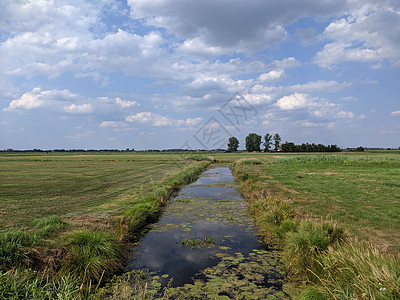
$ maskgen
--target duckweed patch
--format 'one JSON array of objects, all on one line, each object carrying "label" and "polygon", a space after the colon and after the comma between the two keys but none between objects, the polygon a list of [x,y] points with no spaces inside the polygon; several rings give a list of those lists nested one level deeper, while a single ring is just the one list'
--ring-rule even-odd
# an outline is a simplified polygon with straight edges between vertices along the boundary
[{"label": "duckweed patch", "polygon": [[188,299],[205,299],[209,298],[226,299],[264,299],[274,297],[273,299],[289,299],[288,295],[282,291],[282,285],[283,279],[282,268],[277,257],[278,253],[274,252],[256,249],[251,255],[247,255],[240,253],[231,254],[229,253],[217,253],[216,256],[220,258],[221,262],[215,266],[207,268],[195,276],[192,284],[186,284],[182,287],[170,288],[168,292],[175,299],[183,298]]},{"label": "duckweed patch", "polygon": [[[252,219],[247,214],[245,210],[245,202],[234,188],[228,186],[233,183],[233,177],[229,168],[218,168],[207,171],[206,179],[200,176],[199,181],[207,184],[202,186],[196,182],[182,190],[180,194],[165,207],[160,220],[139,244],[127,270],[147,268],[153,274],[143,282],[140,290],[137,283],[133,283],[135,298],[140,298],[146,285],[146,290],[150,298],[181,299],[252,299],[266,298],[269,294],[279,299],[286,297],[286,293],[276,294],[282,291],[283,280],[285,275],[278,253],[264,250],[257,239]],[[221,182],[214,180],[214,176],[218,178],[230,178]]]}]

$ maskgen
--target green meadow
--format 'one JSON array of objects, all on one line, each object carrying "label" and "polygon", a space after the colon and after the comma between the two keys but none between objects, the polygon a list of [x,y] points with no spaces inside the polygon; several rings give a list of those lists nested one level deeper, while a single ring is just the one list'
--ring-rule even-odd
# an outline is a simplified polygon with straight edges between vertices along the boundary
[{"label": "green meadow", "polygon": [[[400,260],[398,253],[400,246],[400,150],[354,153],[300,153],[218,153],[198,154],[124,152],[116,153],[1,153],[0,161],[0,298],[73,299],[98,299],[103,285],[122,269],[130,242],[141,235],[146,224],[157,221],[161,208],[180,187],[191,182],[214,161],[232,166],[238,187],[248,202],[248,211],[253,217],[263,240],[281,250],[288,273],[288,280],[296,283],[292,293],[302,299],[340,299],[363,298],[390,299],[400,296]],[[188,245],[200,241],[187,240]]]},{"label": "green meadow", "polygon": [[[316,218],[331,219],[345,226],[354,235],[360,238],[369,240],[386,248],[400,249],[400,152],[396,150],[358,153],[312,154],[281,154],[277,153],[263,154],[244,154],[231,156],[234,160],[250,158],[259,160],[263,164],[245,164],[243,168],[253,181],[257,183],[271,196],[286,201],[294,208],[301,218]],[[216,158],[229,159],[228,155],[224,154]]]},{"label": "green meadow", "polygon": [[103,226],[114,216],[119,214],[140,196],[150,193],[166,180],[191,167],[199,165],[197,161],[187,160],[181,154],[143,154],[139,153],[93,154],[82,153],[74,154],[4,154],[0,155],[0,229],[26,225],[37,218],[53,215],[60,216],[71,224],[88,223],[93,222],[98,224],[104,222]]}]

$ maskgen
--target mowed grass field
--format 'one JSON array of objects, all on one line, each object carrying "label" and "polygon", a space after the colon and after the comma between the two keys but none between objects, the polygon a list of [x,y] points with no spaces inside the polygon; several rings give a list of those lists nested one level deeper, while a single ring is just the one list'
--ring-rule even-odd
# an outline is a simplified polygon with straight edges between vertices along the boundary
[{"label": "mowed grass field", "polygon": [[[0,154],[0,230],[13,227],[26,225],[34,219],[51,215],[58,215],[72,224],[91,222],[98,224],[106,224],[101,220],[108,220],[133,204],[134,199],[149,193],[159,184],[186,168],[190,168],[200,162],[186,159],[191,154],[163,153],[34,153],[30,154]],[[245,171],[251,176],[252,180],[261,184],[270,195],[289,202],[304,217],[314,217],[331,218],[346,226],[353,234],[400,249],[400,151],[392,151],[324,154],[244,153],[223,153],[213,154],[217,161],[226,162],[233,162],[244,159],[256,159],[262,161],[261,165],[245,164]]]},{"label": "mowed grass field", "polygon": [[361,153],[309,154],[304,153],[298,154],[269,153],[263,154],[220,154],[215,157],[220,160],[257,159],[263,164],[244,164],[245,171],[253,181],[263,186],[269,195],[289,202],[303,218],[317,218],[332,219],[343,225],[354,235],[378,245],[396,250],[400,250],[400,151],[390,151],[364,152]]},{"label": "mowed grass field", "polygon": [[135,199],[148,193],[169,178],[200,163],[196,161],[185,159],[187,155],[165,153],[161,154],[152,153],[50,153],[28,154],[0,154],[0,230],[27,225],[34,219],[54,215],[60,216],[71,224],[82,225],[91,222],[103,226],[113,217],[134,203]]}]

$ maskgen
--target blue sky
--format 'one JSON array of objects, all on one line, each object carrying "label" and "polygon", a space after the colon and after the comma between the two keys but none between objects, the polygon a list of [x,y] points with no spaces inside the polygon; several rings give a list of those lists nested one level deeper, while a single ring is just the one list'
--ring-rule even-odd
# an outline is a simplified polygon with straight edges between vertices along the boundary
[{"label": "blue sky", "polygon": [[189,1],[185,0],[136,0],[16,1],[0,0],[0,149],[72,149],[125,148],[146,149],[183,148],[225,148],[228,137],[237,136],[243,149],[245,136],[249,133],[279,133],[284,141],[335,144],[341,147],[400,147],[400,2],[393,0],[374,1],[370,0],[286,0],[252,0],[248,1],[216,0]]}]

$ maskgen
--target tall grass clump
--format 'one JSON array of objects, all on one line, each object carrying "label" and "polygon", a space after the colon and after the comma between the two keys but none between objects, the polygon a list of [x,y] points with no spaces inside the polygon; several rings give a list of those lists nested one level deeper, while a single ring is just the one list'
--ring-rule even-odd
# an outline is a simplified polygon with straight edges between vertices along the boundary
[{"label": "tall grass clump", "polygon": [[18,266],[25,265],[29,264],[28,252],[27,248],[33,245],[36,241],[36,237],[29,233],[18,229],[11,229],[0,233],[0,270],[7,270],[13,267]]},{"label": "tall grass clump", "polygon": [[0,270],[0,299],[76,299],[80,299],[79,294],[79,290],[75,281],[71,276],[64,276],[55,281],[50,280],[49,277],[42,276],[29,269],[16,269],[3,273]]},{"label": "tall grass clump", "polygon": [[[297,228],[297,223],[293,220],[295,213],[293,209],[284,201],[269,196],[262,190],[259,192],[253,193],[249,198],[248,209],[249,213],[255,218],[257,227],[259,232],[266,242],[270,244],[277,243],[279,244],[282,240],[283,236],[283,232],[294,230],[288,227],[294,226],[292,227]],[[252,181],[251,178],[241,185],[244,190],[252,187],[248,187],[248,183],[252,185]]]},{"label": "tall grass clump", "polygon": [[59,217],[55,215],[47,217],[39,218],[33,221],[32,224],[33,227],[39,229],[39,232],[38,232],[41,237],[47,237],[52,234],[60,230],[65,228],[67,224]]},{"label": "tall grass clump", "polygon": [[122,234],[133,233],[137,233],[141,229],[148,223],[156,220],[159,214],[160,210],[160,203],[155,199],[157,199],[155,195],[151,195],[134,204],[124,212],[124,218],[121,222],[119,231],[123,230],[122,227],[126,226],[126,232]]},{"label": "tall grass clump", "polygon": [[333,247],[345,241],[345,237],[344,230],[338,226],[326,223],[322,224],[314,223],[308,221],[304,221],[298,226],[296,230],[287,232],[284,241],[284,261],[287,268],[291,273],[303,278],[308,278],[312,277],[312,273],[317,267],[317,259],[323,252],[328,250],[328,247]]},{"label": "tall grass clump", "polygon": [[382,253],[378,248],[364,242],[352,241],[335,249],[331,247],[317,261],[318,265],[315,271],[314,285],[306,289],[301,295],[301,299],[313,299],[309,296],[316,293],[324,296],[319,299],[400,299],[400,257]]},{"label": "tall grass clump", "polygon": [[81,282],[84,283],[100,281],[103,277],[105,278],[109,277],[122,268],[122,264],[121,263],[124,256],[124,251],[122,246],[120,243],[112,234],[98,231],[98,232],[87,230],[80,230],[69,233],[65,239],[65,244],[68,254],[63,262],[61,272],[64,274],[71,274]]}]

